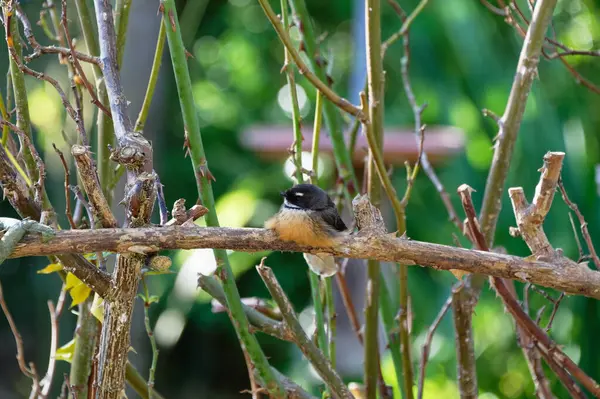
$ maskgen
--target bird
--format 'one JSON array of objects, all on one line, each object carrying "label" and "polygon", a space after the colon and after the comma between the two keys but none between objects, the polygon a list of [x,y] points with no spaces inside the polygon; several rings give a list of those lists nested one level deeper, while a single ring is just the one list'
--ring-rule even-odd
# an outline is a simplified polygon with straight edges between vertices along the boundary
[{"label": "bird", "polygon": [[[292,241],[301,245],[315,247],[333,247],[339,239],[348,234],[348,229],[339,214],[333,202],[327,193],[316,185],[310,184],[298,184],[280,193],[283,198],[283,203],[278,213],[265,222],[265,228],[272,230],[283,240]],[[323,277],[329,277],[335,274],[338,268],[332,255],[325,253],[304,254],[305,260],[312,271]]]}]

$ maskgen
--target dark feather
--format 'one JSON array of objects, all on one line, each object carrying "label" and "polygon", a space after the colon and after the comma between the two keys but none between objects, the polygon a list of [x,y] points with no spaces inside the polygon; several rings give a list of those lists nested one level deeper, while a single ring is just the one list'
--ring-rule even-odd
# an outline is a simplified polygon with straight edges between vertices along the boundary
[{"label": "dark feather", "polygon": [[339,215],[335,207],[328,207],[328,208],[318,211],[318,213],[326,224],[330,227],[338,231],[343,231],[347,230],[347,227]]}]

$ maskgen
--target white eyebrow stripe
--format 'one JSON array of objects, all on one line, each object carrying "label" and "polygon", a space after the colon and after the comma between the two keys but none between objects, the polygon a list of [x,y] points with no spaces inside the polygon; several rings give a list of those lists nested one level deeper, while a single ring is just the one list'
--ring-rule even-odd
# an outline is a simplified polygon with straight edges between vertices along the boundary
[{"label": "white eyebrow stripe", "polygon": [[304,197],[304,193],[300,192],[296,192],[295,194],[294,192],[294,195],[302,197],[303,195]]},{"label": "white eyebrow stripe", "polygon": [[302,208],[294,204],[291,204],[288,200],[284,198],[284,205],[286,208],[295,209],[302,209]]}]

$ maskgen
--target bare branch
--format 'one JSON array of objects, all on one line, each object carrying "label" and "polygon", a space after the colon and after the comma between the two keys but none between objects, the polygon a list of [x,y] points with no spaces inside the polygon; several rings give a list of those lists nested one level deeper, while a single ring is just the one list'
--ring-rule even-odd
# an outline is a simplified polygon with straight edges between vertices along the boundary
[{"label": "bare branch", "polygon": [[78,58],[75,54],[76,52],[68,30],[67,13],[67,4],[66,0],[61,1],[62,8],[61,15],[61,23],[67,44],[68,44],[70,52],[69,53],[70,59],[73,65],[73,68],[77,73],[81,79],[84,86],[90,95],[91,97],[91,102],[99,108],[107,117],[111,118],[111,113],[99,100],[93,87],[87,78]]},{"label": "bare branch", "polygon": [[442,307],[428,330],[425,341],[422,348],[422,358],[419,372],[418,391],[417,398],[422,399],[423,395],[423,391],[425,376],[425,371],[429,355],[430,348],[435,331],[439,325],[441,321],[450,308],[452,301],[452,295],[446,301]]},{"label": "bare branch", "polygon": [[56,307],[54,305],[52,301],[48,301],[48,306],[50,318],[51,330],[51,341],[49,359],[47,371],[45,376],[40,383],[41,388],[41,393],[44,398],[47,397],[50,391],[55,370],[56,362],[56,351],[58,347],[59,330],[59,326],[58,322],[63,310],[67,291],[65,290],[63,284]]},{"label": "bare branch", "polygon": [[23,341],[5,301],[2,286],[0,283],[0,306],[7,320],[15,340],[17,352],[16,358],[21,371],[24,375],[32,380],[32,392],[37,396],[40,392],[40,383],[33,362],[27,365],[24,356],[24,352]]},{"label": "bare branch", "polygon": [[304,331],[298,320],[294,310],[285,293],[277,281],[271,269],[263,264],[265,258],[262,259],[261,265],[257,266],[257,270],[275,301],[276,301],[281,311],[286,324],[290,329],[294,341],[300,349],[309,360],[329,388],[331,388],[333,394],[340,399],[354,399],[344,382],[331,366],[327,359],[316,345],[309,338]]},{"label": "bare branch", "polygon": [[368,117],[362,109],[352,104],[347,100],[341,97],[336,93],[325,83],[318,78],[308,67],[301,58],[299,53],[294,46],[285,28],[271,7],[267,0],[258,0],[263,9],[267,17],[275,29],[285,47],[289,52],[291,57],[298,67],[300,74],[304,75],[327,99],[340,108],[351,115],[355,116],[362,121],[366,121]]},{"label": "bare branch", "polygon": [[588,224],[585,219],[583,215],[579,210],[578,206],[573,202],[569,198],[563,183],[561,179],[558,180],[558,186],[564,201],[570,209],[574,212],[578,219],[584,240],[585,241],[593,261],[597,269],[600,269],[600,259],[597,254],[592,240],[588,228]]},{"label": "bare branch", "polygon": [[251,228],[211,228],[171,226],[167,227],[60,231],[44,245],[34,235],[26,235],[9,257],[42,256],[56,254],[96,252],[100,251],[150,253],[165,249],[180,249],[213,248],[253,252],[266,250],[287,251],[306,253],[330,253],[335,256],[362,259],[370,258],[412,265],[419,265],[444,270],[454,269],[528,282],[560,290],[566,293],[586,296],[600,299],[600,273],[567,260],[556,259],[551,262],[523,258],[497,253],[491,253],[405,239],[386,235],[351,236],[343,239],[337,247],[307,247],[279,239],[276,234],[268,230]]},{"label": "bare branch", "polygon": [[64,172],[64,180],[65,202],[65,208],[66,206],[65,212],[70,225],[72,229],[76,229],[76,225],[73,219],[71,208],[71,197],[69,191],[69,182],[70,174],[68,165],[66,161],[63,153],[57,147],[53,142],[53,147],[60,159],[63,166]]}]

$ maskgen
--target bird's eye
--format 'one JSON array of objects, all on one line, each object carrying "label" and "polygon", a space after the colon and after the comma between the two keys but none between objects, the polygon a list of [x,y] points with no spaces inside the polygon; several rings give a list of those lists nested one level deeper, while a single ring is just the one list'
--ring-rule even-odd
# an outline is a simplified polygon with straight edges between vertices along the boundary
[{"label": "bird's eye", "polygon": [[296,192],[296,193],[293,194],[300,197],[304,196],[304,193],[300,192]]}]

